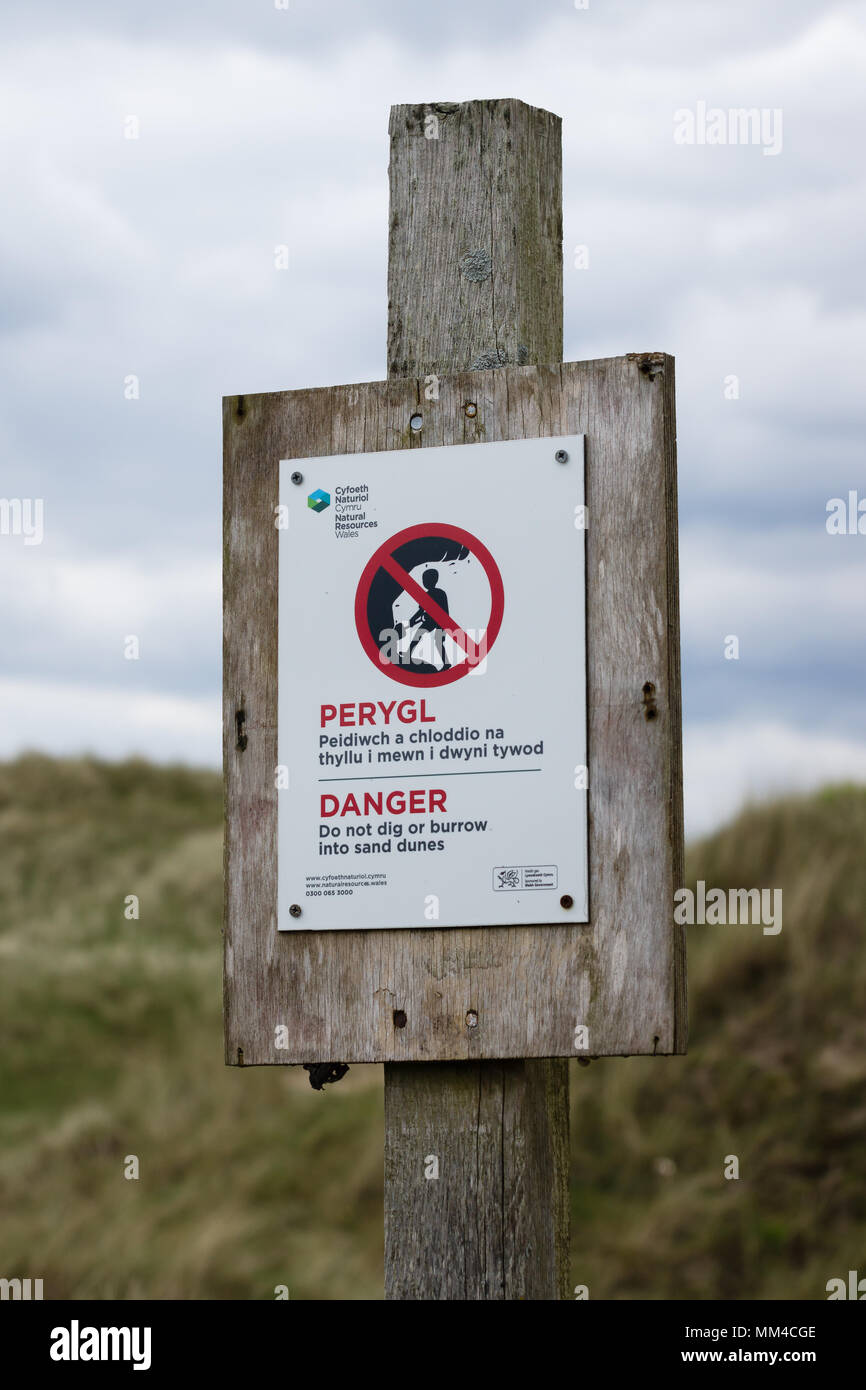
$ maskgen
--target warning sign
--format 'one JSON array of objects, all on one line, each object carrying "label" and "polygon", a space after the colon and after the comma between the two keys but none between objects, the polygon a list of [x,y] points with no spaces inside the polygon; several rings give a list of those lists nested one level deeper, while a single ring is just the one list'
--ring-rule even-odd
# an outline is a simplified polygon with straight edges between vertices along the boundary
[{"label": "warning sign", "polygon": [[484,659],[501,627],[504,605],[503,584],[497,564],[482,541],[458,527],[440,522],[406,528],[377,549],[364,569],[357,590],[355,612],[357,629],[363,648],[382,672],[403,684],[430,687],[446,685],[466,675]]},{"label": "warning sign", "polygon": [[574,436],[369,454],[280,461],[279,533],[278,850],[278,926],[280,931],[522,924],[588,920],[583,437]]}]

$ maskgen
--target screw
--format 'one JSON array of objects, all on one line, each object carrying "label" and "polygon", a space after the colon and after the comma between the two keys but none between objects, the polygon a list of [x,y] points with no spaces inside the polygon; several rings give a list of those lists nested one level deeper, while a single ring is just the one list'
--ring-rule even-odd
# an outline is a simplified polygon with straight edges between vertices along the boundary
[{"label": "screw", "polygon": [[289,913],[293,918],[297,918],[301,915],[302,911],[300,905],[296,904],[292,904],[289,909]]},{"label": "screw", "polygon": [[643,686],[643,702],[645,719],[649,721],[657,718],[658,714],[655,701],[655,687],[654,683],[647,681]]},{"label": "screw", "polygon": [[415,413],[410,418],[409,424],[411,429],[415,432],[421,431],[422,425],[422,417],[420,413]]},{"label": "screw", "polygon": [[303,477],[302,473],[298,471],[294,471],[291,475],[291,480],[293,484],[300,485],[303,481]]},{"label": "screw", "polygon": [[464,413],[469,418],[474,418],[477,414],[477,405],[473,402],[467,402],[464,406]]},{"label": "screw", "polygon": [[558,449],[554,455],[556,463],[563,464],[567,463],[569,459],[569,455],[567,451],[563,449]]},{"label": "screw", "polygon": [[477,1027],[478,1023],[478,1016],[476,1011],[471,1010],[466,1013],[466,1026],[471,1029]]},{"label": "screw", "polygon": [[562,908],[567,910],[572,908],[574,905],[574,901],[571,895],[566,894],[561,897],[560,902]]}]

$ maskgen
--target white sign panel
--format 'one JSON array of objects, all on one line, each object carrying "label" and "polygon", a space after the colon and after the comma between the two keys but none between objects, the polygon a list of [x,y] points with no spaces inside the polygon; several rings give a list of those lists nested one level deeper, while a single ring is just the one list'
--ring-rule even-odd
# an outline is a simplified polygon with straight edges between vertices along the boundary
[{"label": "white sign panel", "polygon": [[586,728],[584,440],[577,436],[280,461],[279,531],[278,854],[278,929],[313,930],[535,924],[588,921]]}]

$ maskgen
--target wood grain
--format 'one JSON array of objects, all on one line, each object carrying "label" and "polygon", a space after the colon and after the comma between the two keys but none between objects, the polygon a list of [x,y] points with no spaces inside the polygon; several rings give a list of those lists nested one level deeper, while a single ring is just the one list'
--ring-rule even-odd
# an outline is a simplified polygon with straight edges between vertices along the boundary
[{"label": "wood grain", "polygon": [[561,120],[555,114],[508,99],[447,104],[394,106],[391,112],[389,255],[388,376],[405,377],[512,364],[560,363],[562,356],[562,249]]},{"label": "wood grain", "polygon": [[385,1206],[387,1298],[444,1300],[561,1299],[568,1296],[568,1062],[551,1060],[391,1066],[385,1093]]},{"label": "wood grain", "polygon": [[[636,354],[591,362],[519,367],[442,376],[438,401],[424,400],[423,380],[409,379],[226,399],[225,403],[224,712],[226,799],[225,1019],[227,1061],[254,1064],[323,1061],[430,1061],[573,1056],[576,1024],[589,1026],[589,1056],[674,1053],[685,1050],[684,932],[672,923],[673,890],[682,883],[682,839],[673,360],[662,354]],[[277,532],[273,524],[279,459],[552,435],[587,434],[587,608],[589,744],[590,924],[581,926],[278,933],[276,927]],[[289,1050],[275,1049],[275,1025],[289,1028]],[[237,712],[245,715],[246,747],[238,748]],[[411,432],[408,419],[420,409],[423,430]],[[394,1027],[394,1011],[405,1011],[406,1027]],[[463,413],[467,400],[478,404],[474,420]],[[470,1009],[478,1014],[477,1028],[465,1024]]]}]

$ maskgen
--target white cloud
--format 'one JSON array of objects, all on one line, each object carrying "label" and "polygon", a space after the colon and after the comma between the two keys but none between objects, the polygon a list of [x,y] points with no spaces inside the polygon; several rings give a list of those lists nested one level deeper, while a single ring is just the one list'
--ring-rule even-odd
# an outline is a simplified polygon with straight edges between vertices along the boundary
[{"label": "white cloud", "polygon": [[[90,556],[51,533],[51,512],[45,514],[49,534],[43,546],[26,551],[8,537],[0,541],[0,589],[4,594],[5,645],[0,655],[0,671],[9,676],[34,676],[94,684],[100,680],[132,691],[170,689],[194,694],[213,687],[218,668],[221,608],[220,565],[215,557],[206,561],[185,559],[182,553],[170,555],[161,565],[135,554],[125,557]],[[126,660],[123,649],[127,636],[138,638],[139,659]]]},{"label": "white cloud", "polygon": [[820,735],[770,721],[746,724],[725,721],[687,726],[684,736],[684,788],[686,835],[689,839],[708,833],[728,820],[747,800],[760,800],[788,791],[810,791],[832,782],[866,782],[866,741]]},{"label": "white cloud", "polygon": [[142,754],[160,763],[180,761],[193,765],[218,766],[221,758],[220,698],[192,699],[158,693],[135,693],[105,686],[90,687],[53,682],[0,679],[0,700],[5,714],[0,733],[0,757],[9,758],[26,749],[66,756],[90,753],[111,759]]},{"label": "white cloud", "polygon": [[777,662],[788,654],[799,663],[823,651],[825,659],[866,633],[866,536],[828,536],[825,526],[826,516],[823,499],[816,499],[811,527],[770,527],[745,512],[739,526],[694,525],[684,530],[679,548],[682,573],[681,628],[684,644],[714,645],[720,654],[723,635],[749,632],[752,650],[742,650],[741,661],[763,656]]}]

